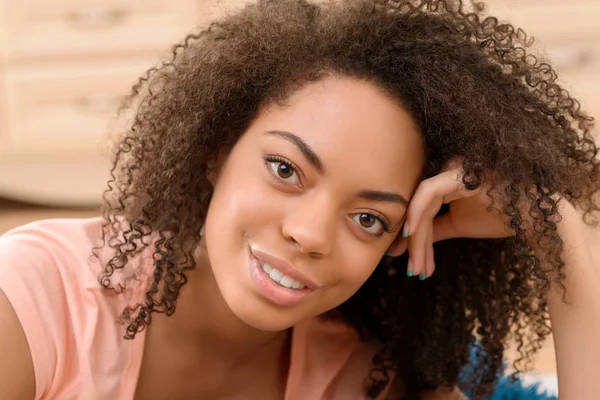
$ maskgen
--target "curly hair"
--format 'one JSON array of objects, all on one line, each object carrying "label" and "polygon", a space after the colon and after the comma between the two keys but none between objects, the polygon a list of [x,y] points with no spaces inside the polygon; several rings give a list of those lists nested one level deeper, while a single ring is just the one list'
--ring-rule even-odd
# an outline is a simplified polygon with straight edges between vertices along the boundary
[{"label": "curly hair", "polygon": [[[313,4],[303,0],[264,0],[222,18],[172,48],[172,57],[151,69],[133,86],[127,104],[133,116],[116,149],[109,189],[105,194],[103,236],[112,253],[99,282],[112,290],[111,275],[125,267],[138,251],[153,244],[153,273],[143,301],[124,310],[127,326],[125,337],[130,339],[150,324],[153,313],[173,314],[187,271],[196,267],[192,253],[198,244],[213,190],[207,178],[219,152],[234,145],[263,106],[282,101],[304,85],[336,74],[371,81],[410,110],[426,142],[426,163],[423,178],[435,176],[449,160],[461,157],[464,169],[501,190],[493,199],[508,218],[516,236],[500,240],[458,239],[435,243],[436,273],[423,283],[394,272],[406,270],[407,256],[385,258],[357,293],[331,313],[380,345],[364,392],[374,398],[389,382],[393,371],[405,399],[418,399],[422,390],[457,385],[479,399],[490,393],[503,367],[504,350],[511,341],[517,343],[520,357],[513,365],[518,372],[528,369],[533,354],[551,331],[545,295],[553,283],[562,284],[565,266],[561,257],[562,241],[557,231],[559,198],[568,200],[582,211],[588,224],[595,223],[600,182],[598,148],[592,136],[593,120],[580,109],[580,105],[557,81],[557,74],[542,57],[532,55],[530,38],[521,30],[485,14],[481,4],[470,5],[457,1],[419,0],[352,0]],[[476,342],[478,367],[465,377],[462,373]],[[532,234],[544,252],[533,252]],[[523,221],[534,221],[528,229]],[[466,172],[463,182],[471,183]]]}]

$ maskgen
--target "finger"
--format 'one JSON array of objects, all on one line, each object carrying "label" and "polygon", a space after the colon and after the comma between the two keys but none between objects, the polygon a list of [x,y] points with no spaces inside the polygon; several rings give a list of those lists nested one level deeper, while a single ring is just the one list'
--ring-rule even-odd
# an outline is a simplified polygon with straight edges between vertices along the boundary
[{"label": "finger", "polygon": [[441,241],[458,237],[458,233],[456,231],[449,214],[444,214],[435,218],[432,223],[433,227],[433,233],[432,242],[435,243]]},{"label": "finger", "polygon": [[429,225],[431,221],[426,221],[420,224],[416,231],[408,239],[408,251],[409,259],[407,271],[407,276],[419,276],[425,272],[426,254],[426,245]]},{"label": "finger", "polygon": [[388,252],[385,254],[392,257],[397,257],[403,254],[407,251],[408,247],[408,239],[404,238],[400,235],[398,235],[398,236],[394,241],[390,247],[388,248]]},{"label": "finger", "polygon": [[[477,238],[503,238],[515,234],[507,225],[502,214],[496,210],[484,210],[485,215],[480,211],[473,211],[472,219],[465,219],[453,220],[450,214],[446,214],[436,217],[433,221],[433,226],[434,230],[433,239],[434,243],[445,240],[462,237]],[[485,219],[486,223],[480,223],[480,221]]]},{"label": "finger", "polygon": [[426,278],[431,277],[435,270],[435,262],[433,244],[433,237],[434,233],[433,226],[433,221],[429,224],[426,243],[426,262],[425,275],[421,275],[420,278],[424,276]]},{"label": "finger", "polygon": [[[408,251],[409,255],[408,276],[417,276],[422,279],[425,279],[427,275],[427,240],[429,239],[430,231],[432,228],[432,220],[424,218],[414,234],[408,237]],[[435,215],[436,211],[439,207],[434,202],[425,213],[428,215]]]},{"label": "finger", "polygon": [[[404,236],[412,234],[412,227],[416,227],[420,225],[423,218],[433,218],[435,215],[427,215],[427,211],[436,198],[443,203],[448,203],[459,198],[472,196],[478,193],[479,189],[474,191],[468,191],[460,179],[460,172],[454,169],[442,173],[424,181],[420,184],[411,200],[409,208],[407,212],[407,221],[405,224],[405,229]],[[438,209],[430,210],[430,213],[437,213]]]}]

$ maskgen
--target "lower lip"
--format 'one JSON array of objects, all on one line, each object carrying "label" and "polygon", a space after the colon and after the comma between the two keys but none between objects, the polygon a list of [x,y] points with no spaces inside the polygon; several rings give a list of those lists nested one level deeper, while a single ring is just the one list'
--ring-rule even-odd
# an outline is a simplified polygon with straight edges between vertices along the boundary
[{"label": "lower lip", "polygon": [[299,290],[289,289],[274,282],[264,271],[256,257],[250,253],[249,265],[251,276],[260,294],[268,300],[276,304],[283,306],[292,306],[299,303],[313,291],[306,287]]}]

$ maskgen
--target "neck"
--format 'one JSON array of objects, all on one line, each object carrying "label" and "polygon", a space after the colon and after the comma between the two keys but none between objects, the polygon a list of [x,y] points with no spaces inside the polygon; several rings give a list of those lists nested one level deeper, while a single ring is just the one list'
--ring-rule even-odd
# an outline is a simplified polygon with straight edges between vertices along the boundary
[{"label": "neck", "polygon": [[289,330],[281,332],[264,332],[249,326],[237,317],[230,309],[223,298],[214,277],[206,252],[204,240],[203,239],[195,254],[196,268],[188,273],[188,281],[182,288],[178,299],[176,312],[170,318],[162,318],[160,330],[162,338],[171,343],[176,343],[186,354],[201,354],[203,359],[211,359],[234,364],[249,358],[264,357],[268,354],[273,355],[280,355],[289,351],[289,342],[290,334]]}]

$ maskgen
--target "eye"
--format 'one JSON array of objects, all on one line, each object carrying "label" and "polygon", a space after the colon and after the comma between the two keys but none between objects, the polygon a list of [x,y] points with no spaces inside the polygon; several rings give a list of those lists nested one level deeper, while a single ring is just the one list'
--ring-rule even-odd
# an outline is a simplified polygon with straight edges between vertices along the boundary
[{"label": "eye", "polygon": [[265,163],[270,173],[277,179],[282,181],[287,184],[296,185],[300,185],[300,180],[297,172],[295,168],[292,163],[278,157],[274,157],[270,156],[265,158]]},{"label": "eye", "polygon": [[368,213],[361,213],[353,215],[353,220],[358,224],[366,231],[371,234],[377,236],[381,236],[385,232],[390,232],[391,230],[388,223],[383,216],[378,216]]}]

